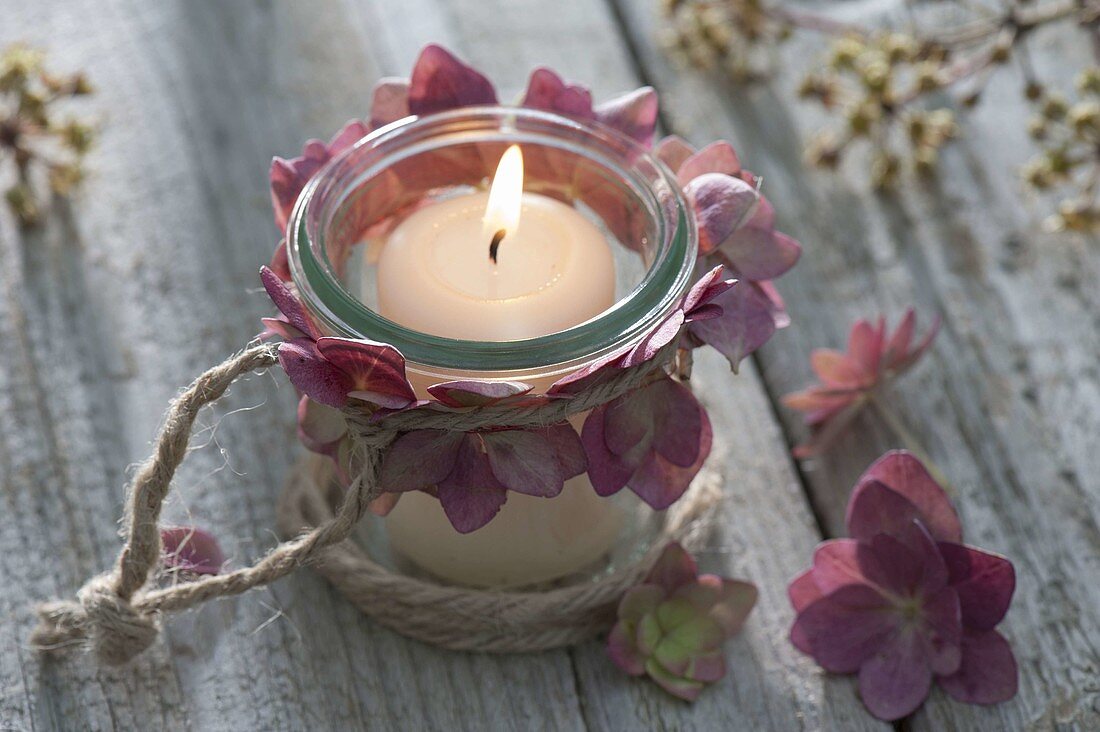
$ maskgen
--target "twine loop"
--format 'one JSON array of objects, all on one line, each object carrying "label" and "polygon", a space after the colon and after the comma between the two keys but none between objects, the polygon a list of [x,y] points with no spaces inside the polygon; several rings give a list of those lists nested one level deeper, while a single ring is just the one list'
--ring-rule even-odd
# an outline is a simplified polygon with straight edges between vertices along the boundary
[{"label": "twine loop", "polygon": [[[343,410],[353,439],[354,478],[335,501],[323,497],[331,480],[331,465],[313,460],[311,470],[293,474],[277,510],[280,527],[287,538],[252,566],[164,588],[145,587],[160,559],[159,517],[174,473],[186,455],[193,425],[201,408],[219,399],[238,376],[278,363],[278,346],[266,343],[250,347],[201,375],[171,403],[153,455],[143,464],[127,491],[124,544],[113,569],[87,581],[73,600],[45,603],[38,608],[39,621],[30,642],[42,651],[84,642],[104,664],[122,665],[152,645],[157,638],[159,614],[190,608],[212,599],[236,595],[277,580],[310,561],[361,610],[406,635],[450,648],[503,652],[544,649],[577,642],[606,627],[620,594],[643,577],[656,557],[653,551],[599,581],[542,592],[499,592],[444,586],[388,571],[345,540],[381,490],[379,476],[386,451],[400,433],[415,429],[473,431],[484,428],[523,428],[555,424],[610,401],[648,382],[676,356],[675,340],[651,360],[617,372],[570,397],[526,406],[491,406],[449,411],[418,409],[395,413],[379,420],[366,411],[350,407]],[[717,492],[692,489],[670,512],[662,537],[682,540],[703,513],[717,501]]]}]

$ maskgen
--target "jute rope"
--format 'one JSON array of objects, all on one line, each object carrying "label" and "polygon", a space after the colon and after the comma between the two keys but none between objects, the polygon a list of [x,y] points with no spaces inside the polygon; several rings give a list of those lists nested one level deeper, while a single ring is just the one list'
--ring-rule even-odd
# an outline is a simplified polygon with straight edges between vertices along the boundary
[{"label": "jute rope", "polygon": [[[236,377],[278,363],[277,345],[263,344],[249,348],[203,374],[172,402],[152,456],[144,463],[128,489],[123,548],[113,568],[87,581],[72,600],[49,602],[38,607],[39,621],[30,642],[43,651],[83,642],[106,664],[123,664],[150,646],[158,636],[158,614],[187,609],[212,599],[236,595],[277,580],[314,558],[320,571],[363,611],[406,635],[451,648],[505,652],[541,649],[571,643],[590,636],[605,626],[621,593],[643,576],[655,558],[652,554],[596,582],[539,593],[505,593],[446,587],[387,571],[348,542],[341,545],[361,518],[368,504],[380,494],[379,475],[385,451],[400,432],[415,429],[473,430],[485,427],[527,427],[556,423],[611,400],[644,383],[676,353],[672,344],[654,359],[627,370],[574,396],[533,407],[483,407],[460,412],[408,411],[373,422],[365,412],[345,411],[354,440],[357,474],[336,502],[322,500],[321,491],[331,482],[315,460],[309,470],[297,469],[279,506],[279,524],[288,539],[250,567],[160,589],[144,589],[160,558],[159,517],[175,471],[186,455],[193,425],[200,410],[222,396]],[[663,534],[679,539],[715,499],[713,492],[693,490],[670,515]]]}]

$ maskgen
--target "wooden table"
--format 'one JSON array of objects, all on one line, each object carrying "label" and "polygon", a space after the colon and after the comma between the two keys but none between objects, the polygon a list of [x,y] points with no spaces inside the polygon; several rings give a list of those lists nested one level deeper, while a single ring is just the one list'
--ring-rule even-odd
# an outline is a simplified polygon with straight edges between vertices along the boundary
[{"label": "wooden table", "polygon": [[[1015,74],[1005,70],[944,156],[940,183],[884,198],[871,193],[861,170],[833,178],[802,166],[801,143],[823,120],[794,98],[797,71],[818,44],[798,39],[780,51],[791,69],[748,91],[671,67],[656,48],[657,0],[407,0],[281,1],[5,0],[0,4],[0,42],[24,39],[47,48],[58,70],[87,69],[99,92],[88,105],[103,123],[86,190],[69,205],[59,204],[39,230],[22,231],[0,210],[0,665],[0,729],[821,729],[884,729],[863,710],[850,678],[830,678],[789,646],[786,586],[822,537],[840,535],[846,494],[863,467],[896,442],[884,425],[867,416],[826,459],[796,465],[788,452],[804,431],[777,398],[810,380],[807,357],[813,347],[841,345],[855,317],[899,313],[909,304],[946,320],[934,353],[896,388],[898,411],[956,484],[969,540],[1015,560],[1020,584],[1006,625],[1021,667],[1019,696],[995,708],[964,707],[937,691],[904,729],[1096,729],[1100,722],[1100,252],[1096,239],[1040,234],[1041,204],[1026,200],[1014,172],[1029,154]],[[666,127],[696,141],[730,137],[778,205],[782,226],[805,244],[804,260],[780,285],[795,321],[734,378],[717,358],[702,358],[697,379],[717,427],[713,461],[725,479],[726,500],[708,567],[757,582],[762,597],[743,634],[728,646],[731,674],[691,707],[616,671],[598,641],[568,650],[513,658],[442,652],[395,635],[366,621],[318,577],[305,570],[268,588],[170,620],[164,640],[128,668],[106,669],[75,653],[43,659],[27,646],[34,602],[69,593],[113,559],[123,486],[133,464],[145,457],[166,403],[193,376],[247,342],[270,307],[255,274],[277,240],[267,199],[267,166],[272,154],[293,154],[307,136],[327,136],[349,117],[363,115],[376,78],[406,73],[423,42],[443,41],[490,75],[508,96],[520,90],[531,67],[546,62],[570,79],[591,82],[599,98],[649,82],[660,90]],[[210,527],[239,566],[274,544],[273,507],[294,446],[293,391],[278,373],[241,382],[213,416],[179,478],[167,517]],[[1068,85],[1069,67],[1089,57],[1085,41],[1062,28],[1035,37],[1039,70]],[[842,12],[869,20],[895,2],[844,2]]]}]

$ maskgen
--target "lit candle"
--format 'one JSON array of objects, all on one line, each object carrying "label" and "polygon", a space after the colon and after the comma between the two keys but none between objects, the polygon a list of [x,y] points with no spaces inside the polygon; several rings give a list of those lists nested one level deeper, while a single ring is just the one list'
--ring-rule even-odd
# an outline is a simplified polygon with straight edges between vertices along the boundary
[{"label": "lit candle", "polygon": [[[410,329],[456,339],[498,341],[534,338],[563,330],[593,318],[615,303],[615,272],[610,246],[600,229],[574,209],[546,196],[523,191],[522,155],[518,146],[511,146],[502,157],[488,194],[467,194],[437,203],[413,213],[393,231],[381,252],[376,271],[379,313]],[[483,528],[461,535],[450,524],[437,500],[423,493],[407,493],[386,520],[390,541],[397,551],[442,578],[466,584],[503,586],[542,581],[575,572],[604,554],[615,543],[621,524],[620,512],[608,500],[597,496],[584,475],[568,481],[560,495],[550,500],[511,492],[499,514]],[[410,379],[422,397],[434,380],[410,371]],[[533,382],[536,391],[546,390],[552,378]],[[481,374],[453,374],[452,379],[485,377]]]},{"label": "lit candle", "polygon": [[573,208],[551,198],[523,191],[523,164],[519,146],[511,146],[502,157],[489,192],[458,196],[415,212],[396,228],[382,250],[376,273],[380,314],[411,329],[455,339],[497,341],[526,339],[561,331],[593,318],[614,303],[615,274],[610,247],[600,229]]}]

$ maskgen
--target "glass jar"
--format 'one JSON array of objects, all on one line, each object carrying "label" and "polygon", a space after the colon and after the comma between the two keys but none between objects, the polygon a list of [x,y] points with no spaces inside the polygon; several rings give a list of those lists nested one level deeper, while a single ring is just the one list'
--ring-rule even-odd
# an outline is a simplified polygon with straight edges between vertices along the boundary
[{"label": "glass jar", "polygon": [[[557,379],[639,340],[671,313],[692,281],[697,247],[696,227],[675,177],[644,148],[609,128],[535,110],[509,107],[469,107],[419,118],[410,117],[374,131],[321,169],[302,192],[287,225],[288,256],[294,284],[319,327],[332,335],[390,343],[406,357],[408,379],[422,398],[433,383],[463,379],[524,381],[542,393]],[[411,330],[380,315],[375,277],[377,260],[392,228],[413,212],[438,201],[485,189],[505,148],[520,145],[525,162],[524,190],[543,194],[571,206],[599,228],[610,242],[615,270],[615,303],[596,317],[562,331],[530,339],[509,341],[459,340]],[[503,508],[486,526],[466,535],[453,530],[436,498],[419,492],[405,494],[385,522],[392,549],[444,580],[478,586],[514,586],[545,581],[576,573],[598,562],[617,542],[628,510],[623,500],[598,497],[584,475],[571,479],[557,497],[541,498],[510,492]],[[579,430],[582,414],[573,423]]]}]

